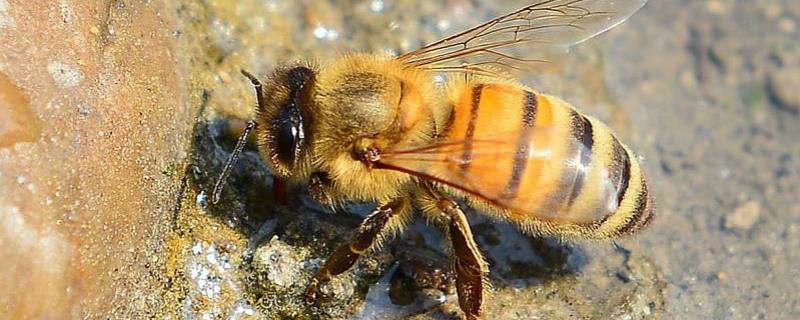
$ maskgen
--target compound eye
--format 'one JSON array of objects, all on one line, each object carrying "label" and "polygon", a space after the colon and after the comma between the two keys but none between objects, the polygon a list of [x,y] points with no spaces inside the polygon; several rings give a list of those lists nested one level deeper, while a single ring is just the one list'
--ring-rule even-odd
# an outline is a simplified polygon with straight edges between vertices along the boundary
[{"label": "compound eye", "polygon": [[295,108],[285,108],[280,116],[276,132],[277,133],[274,142],[275,144],[273,149],[277,156],[279,162],[289,168],[293,168],[300,146],[304,138],[304,134],[301,117]]}]

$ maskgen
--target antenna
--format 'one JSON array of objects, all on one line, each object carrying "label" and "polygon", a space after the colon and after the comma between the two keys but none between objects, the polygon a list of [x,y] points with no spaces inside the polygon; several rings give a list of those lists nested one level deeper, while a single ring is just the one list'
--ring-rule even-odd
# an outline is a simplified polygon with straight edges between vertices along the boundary
[{"label": "antenna", "polygon": [[[258,127],[258,125],[255,120],[249,120],[242,134],[239,138],[235,147],[232,153],[228,159],[222,171],[215,184],[212,194],[212,204],[216,204],[219,202],[225,182],[229,175],[233,165],[237,160],[247,141],[249,134]],[[254,76],[250,73],[242,69],[241,73],[250,80],[256,92],[257,101],[260,109],[264,107],[264,101],[261,82]]]},{"label": "antenna", "polygon": [[259,110],[264,110],[264,98],[262,88],[262,84],[254,75],[243,69],[239,71],[246,77],[250,80],[256,92],[256,96]]},{"label": "antenna", "polygon": [[243,134],[239,138],[235,147],[232,153],[228,159],[222,171],[215,184],[212,195],[212,204],[216,204],[219,202],[222,190],[226,180],[230,174],[233,165],[237,160],[247,141],[247,137],[253,130],[257,128],[257,123],[253,120],[249,120]]}]

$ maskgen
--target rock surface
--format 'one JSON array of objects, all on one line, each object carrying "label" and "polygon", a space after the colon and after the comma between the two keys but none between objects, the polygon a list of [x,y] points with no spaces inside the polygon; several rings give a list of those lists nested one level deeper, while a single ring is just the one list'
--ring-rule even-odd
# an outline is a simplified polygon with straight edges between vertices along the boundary
[{"label": "rock surface", "polygon": [[192,118],[197,107],[190,104],[180,58],[172,33],[176,24],[174,8],[159,1],[133,6],[119,1],[84,2],[11,1],[0,1],[0,270],[0,303],[4,316],[12,318],[68,318],[99,317],[136,318],[147,317],[162,304],[162,295],[168,280],[164,273],[164,241],[171,229],[170,214],[177,202],[180,176],[161,173],[165,167],[183,165],[189,149]]}]

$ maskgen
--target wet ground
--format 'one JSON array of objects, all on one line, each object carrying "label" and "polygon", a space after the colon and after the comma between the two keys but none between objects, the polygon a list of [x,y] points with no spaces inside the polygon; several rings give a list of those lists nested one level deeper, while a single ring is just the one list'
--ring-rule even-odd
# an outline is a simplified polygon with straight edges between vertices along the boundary
[{"label": "wet ground", "polygon": [[[487,316],[501,319],[524,318],[788,318],[800,311],[798,258],[800,206],[796,199],[800,170],[799,96],[791,89],[799,85],[800,63],[797,23],[800,5],[787,1],[653,1],[623,26],[576,49],[562,74],[529,78],[527,84],[562,97],[606,121],[642,155],[658,204],[658,219],[652,227],[638,237],[611,244],[575,244],[523,236],[511,226],[484,219],[478,214],[470,216],[476,235],[491,264],[493,292],[487,304]],[[212,210],[214,215],[241,231],[247,239],[263,241],[245,273],[254,272],[258,285],[247,293],[256,313],[266,317],[343,317],[354,314],[356,318],[450,318],[456,309],[441,243],[433,230],[419,223],[344,277],[328,306],[295,306],[307,278],[334,245],[345,238],[368,208],[352,208],[336,214],[323,212],[305,199],[286,211],[272,207],[262,163],[252,149],[233,178],[234,193],[224,201],[235,201],[234,209]],[[232,50],[223,60],[234,84],[213,90],[209,106],[233,115],[252,104],[252,98],[227,95],[247,87],[234,73],[241,66],[262,73],[281,60],[312,54],[325,61],[327,52],[358,50],[400,52],[476,21],[475,12],[488,16],[514,3],[494,5],[453,1],[410,9],[403,1],[332,2],[315,8],[274,2],[278,11],[295,14],[298,31],[290,39],[296,47],[283,52],[267,49],[276,21],[241,2],[231,17],[213,9],[219,51]],[[215,167],[199,161],[200,172],[219,173],[219,164],[233,144],[230,122],[208,117],[211,124],[198,134],[215,139],[213,152],[198,146],[198,157],[215,163]],[[419,282],[432,272],[438,272],[445,283]],[[267,27],[238,30],[235,23],[264,23]],[[208,189],[210,180],[205,177],[189,193]],[[427,266],[420,261],[441,261]],[[266,220],[268,230],[258,230]]]},{"label": "wet ground", "polygon": [[634,143],[645,156],[659,202],[660,218],[649,233],[640,238],[638,251],[650,256],[663,271],[667,285],[666,296],[668,314],[677,318],[759,318],[780,319],[793,318],[800,310],[800,294],[794,289],[800,281],[797,250],[800,240],[800,205],[797,199],[800,170],[800,134],[797,96],[786,91],[798,85],[798,3],[790,1],[688,1],[678,5],[655,1],[631,21],[632,29],[621,32],[619,41],[630,41],[644,46],[611,46],[608,50],[608,84],[617,89],[635,128]]},{"label": "wet ground", "polygon": [[[519,1],[349,1],[180,1],[157,7],[111,2],[106,8],[113,19],[101,30],[88,28],[88,32],[109,43],[150,33],[125,33],[124,23],[138,10],[156,12],[144,21],[176,20],[168,35],[170,45],[152,44],[175,51],[181,68],[170,91],[181,100],[162,103],[185,107],[172,115],[186,125],[185,142],[166,142],[177,146],[165,161],[155,159],[143,182],[124,184],[161,194],[161,198],[120,197],[107,224],[83,217],[122,192],[96,191],[101,205],[79,201],[93,190],[91,184],[70,192],[77,175],[64,182],[70,209],[57,209],[58,226],[36,229],[25,206],[5,206],[25,197],[21,188],[36,180],[37,171],[22,176],[8,165],[0,176],[0,186],[12,186],[14,197],[0,195],[4,217],[0,244],[63,234],[82,241],[73,260],[57,260],[68,266],[79,260],[80,269],[64,281],[68,295],[57,306],[74,314],[181,319],[455,319],[459,314],[443,238],[423,221],[414,222],[406,233],[370,254],[326,288],[329,298],[310,305],[301,298],[310,276],[371,209],[372,204],[352,204],[334,213],[314,203],[301,187],[292,191],[288,206],[277,206],[272,195],[272,176],[254,146],[248,145],[232,173],[220,205],[209,204],[210,190],[255,103],[250,84],[237,72],[241,67],[261,76],[277,64],[310,56],[320,63],[342,52],[362,51],[400,53],[524,4]],[[609,124],[642,158],[657,204],[657,218],[649,229],[634,237],[610,243],[577,243],[523,235],[510,225],[493,221],[470,209],[468,218],[490,265],[492,291],[486,302],[486,319],[791,319],[800,312],[800,146],[800,2],[789,0],[652,0],[624,24],[574,49],[560,73],[527,77],[524,84],[561,97]],[[0,98],[13,108],[31,95],[31,105],[43,122],[52,125],[54,120],[42,116],[52,103],[31,93],[31,81],[0,60]],[[28,149],[5,142],[35,142],[37,134],[0,126],[0,164],[20,164]],[[70,88],[86,81],[67,58],[65,63],[45,63],[56,84]],[[0,289],[0,300],[14,314],[48,316],[33,298],[20,298]],[[0,29],[26,23],[15,12],[21,5],[0,0]],[[69,101],[61,104],[89,123],[104,111]],[[56,137],[50,128],[10,109],[7,117]],[[90,239],[106,232],[123,240],[113,241],[98,257]],[[97,264],[108,279],[81,286],[74,285]],[[81,16],[81,8],[63,4],[59,15],[65,22]],[[123,214],[140,198],[148,199],[141,216]],[[23,277],[24,263],[0,273],[0,279]],[[160,114],[132,112],[127,123],[146,122]],[[34,235],[15,238],[16,216]],[[143,69],[126,69],[118,74],[148,74],[148,85],[160,80]],[[44,279],[50,297],[56,302],[63,289]],[[145,154],[164,139],[157,138],[131,155]],[[16,254],[0,250],[4,261],[24,260]],[[120,172],[143,162],[132,156]],[[126,67],[133,63],[121,58],[107,65]],[[106,296],[113,296],[116,307],[103,309]],[[155,93],[146,87],[130,99]],[[107,75],[95,83],[116,83]],[[155,216],[158,228],[150,228],[149,216]],[[111,91],[98,90],[96,96],[109,97]],[[165,134],[164,126],[153,126],[153,132]],[[114,164],[121,161],[102,157],[98,160]],[[58,251],[72,252],[71,242]],[[169,68],[169,62],[156,64],[152,67]],[[87,167],[83,161],[65,167]],[[82,174],[101,170],[88,168]]]}]

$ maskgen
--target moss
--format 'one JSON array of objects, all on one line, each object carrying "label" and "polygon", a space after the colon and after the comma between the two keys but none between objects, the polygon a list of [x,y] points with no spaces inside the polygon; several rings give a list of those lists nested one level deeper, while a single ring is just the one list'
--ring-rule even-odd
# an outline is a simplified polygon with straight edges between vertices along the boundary
[{"label": "moss", "polygon": [[171,177],[175,175],[176,171],[176,165],[174,162],[170,162],[164,166],[161,172],[163,174],[168,177]]},{"label": "moss", "polygon": [[756,86],[752,86],[745,89],[742,98],[745,105],[750,112],[754,112],[758,109],[765,105],[767,101],[767,95],[764,89]]}]

